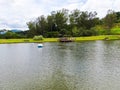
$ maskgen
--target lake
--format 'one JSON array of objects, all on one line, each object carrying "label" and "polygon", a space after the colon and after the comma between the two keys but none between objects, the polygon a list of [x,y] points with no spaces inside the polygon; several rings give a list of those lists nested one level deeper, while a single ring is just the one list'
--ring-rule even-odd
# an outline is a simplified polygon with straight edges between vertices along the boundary
[{"label": "lake", "polygon": [[37,48],[37,43],[31,43],[9,44],[0,44],[0,90],[119,90],[120,88],[120,40],[115,40],[117,41],[90,41],[82,42],[60,43],[59,42],[53,43],[43,43],[44,47],[42,48]]}]

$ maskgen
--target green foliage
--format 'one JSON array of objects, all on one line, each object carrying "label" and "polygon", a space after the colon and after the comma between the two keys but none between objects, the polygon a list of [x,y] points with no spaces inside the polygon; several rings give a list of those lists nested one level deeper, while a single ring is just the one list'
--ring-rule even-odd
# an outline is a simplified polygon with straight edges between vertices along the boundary
[{"label": "green foliage", "polygon": [[50,38],[54,37],[58,37],[59,36],[59,32],[55,31],[51,32],[47,32],[46,34],[46,37],[50,37]]},{"label": "green foliage", "polygon": [[116,27],[118,26],[114,27],[111,29],[111,34],[114,35],[120,35],[120,27]]},{"label": "green foliage", "polygon": [[61,29],[60,32],[61,36],[65,36],[67,34],[67,30],[65,29]]},{"label": "green foliage", "polygon": [[72,36],[76,37],[79,36],[80,32],[79,28],[78,30],[77,27],[74,27],[72,30]]},{"label": "green foliage", "polygon": [[80,30],[80,36],[91,36],[95,34],[94,30],[90,29],[90,30],[85,29],[87,30]]},{"label": "green foliage", "polygon": [[104,20],[104,23],[106,27],[104,28],[107,29],[108,33],[106,34],[111,34],[111,29],[116,21],[117,17],[116,19],[116,13],[113,12],[115,11],[109,10],[108,9],[108,13],[103,20]]},{"label": "green foliage", "polygon": [[115,12],[116,14],[116,19],[117,17],[116,22],[116,23],[120,23],[120,12]]},{"label": "green foliage", "polygon": [[106,35],[107,34],[107,30],[104,29],[104,26],[100,25],[97,25],[91,29],[95,29],[94,30],[96,33],[96,35]]},{"label": "green foliage", "polygon": [[[46,17],[43,15],[39,17],[35,20],[27,23],[29,30],[27,34],[27,37],[32,37],[36,35],[43,35],[45,37],[57,37],[66,35],[69,36],[76,36],[74,37],[81,36],[86,36],[99,35],[116,34],[115,32],[119,32],[120,31],[113,30],[111,31],[112,28],[117,21],[117,23],[119,22],[120,18],[120,12],[116,12],[116,13],[111,10],[109,10],[107,14],[104,18],[100,19],[97,16],[96,18],[97,14],[96,12],[81,11],[77,9],[70,12],[66,9],[61,9],[63,10],[53,11],[52,11],[50,15],[46,16]],[[116,20],[116,18],[119,19],[119,20]]]},{"label": "green foliage", "polygon": [[9,31],[4,34],[0,34],[0,38],[4,39],[8,39],[21,38],[26,38],[26,36],[18,33],[14,33],[14,32]]},{"label": "green foliage", "polygon": [[42,35],[38,35],[40,36],[35,36],[34,35],[33,40],[43,40],[44,39]]},{"label": "green foliage", "polygon": [[76,37],[81,36],[86,36],[101,35],[114,34],[112,35],[118,34],[116,35],[120,34],[120,12],[115,12],[111,10],[109,10],[107,14],[104,18],[100,19],[97,17],[97,13],[95,12],[81,11],[77,9],[70,12],[66,9],[61,9],[63,10],[53,11],[52,11],[50,15],[46,16],[42,15],[37,18],[36,19],[31,21],[27,23],[27,25],[29,29],[30,30],[18,33],[8,32],[4,34],[0,34],[0,38],[4,38],[8,39],[13,38],[33,38],[35,40],[42,40],[40,36],[38,35],[42,35],[44,37],[51,37],[68,36],[72,36]]}]

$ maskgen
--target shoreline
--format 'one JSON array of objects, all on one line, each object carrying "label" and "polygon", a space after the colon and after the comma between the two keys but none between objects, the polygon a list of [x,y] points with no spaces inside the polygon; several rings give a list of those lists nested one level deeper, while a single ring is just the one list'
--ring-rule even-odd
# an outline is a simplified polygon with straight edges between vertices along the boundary
[{"label": "shoreline", "polygon": [[[44,38],[44,40],[40,40],[26,39],[0,39],[0,44],[4,44],[15,43],[36,43],[49,42],[59,42],[59,38]],[[86,41],[90,41],[103,40],[120,40],[120,35],[102,35],[98,36],[94,36],[80,37],[73,37],[75,42]]]}]

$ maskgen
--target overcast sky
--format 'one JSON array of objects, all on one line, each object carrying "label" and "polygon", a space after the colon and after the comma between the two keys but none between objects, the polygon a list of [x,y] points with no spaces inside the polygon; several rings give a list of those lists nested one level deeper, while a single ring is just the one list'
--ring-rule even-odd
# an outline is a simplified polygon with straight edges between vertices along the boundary
[{"label": "overcast sky", "polygon": [[104,17],[109,9],[115,10],[116,11],[120,11],[120,0],[0,0],[0,29],[27,29],[26,21],[27,22],[31,20],[35,20],[34,19],[41,15],[48,15],[52,11],[61,10],[59,9],[65,8],[71,10],[76,9],[76,8],[82,11],[97,11],[99,17]]}]

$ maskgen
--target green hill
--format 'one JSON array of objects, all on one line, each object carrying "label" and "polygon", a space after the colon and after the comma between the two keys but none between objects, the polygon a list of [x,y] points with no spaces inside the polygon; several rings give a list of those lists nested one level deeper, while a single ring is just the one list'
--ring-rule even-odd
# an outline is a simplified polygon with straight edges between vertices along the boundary
[{"label": "green hill", "polygon": [[[98,35],[106,35],[107,34],[107,30],[104,25],[98,25],[93,28],[96,30],[96,31]],[[113,35],[120,35],[120,23],[117,23],[112,27],[111,32],[110,34]]]}]

